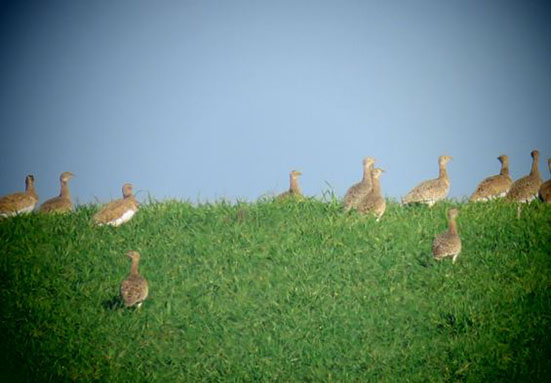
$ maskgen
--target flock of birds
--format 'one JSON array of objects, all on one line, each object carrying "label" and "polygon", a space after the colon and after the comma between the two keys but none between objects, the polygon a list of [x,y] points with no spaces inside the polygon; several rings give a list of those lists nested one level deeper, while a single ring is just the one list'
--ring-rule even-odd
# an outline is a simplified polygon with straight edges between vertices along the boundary
[{"label": "flock of birds", "polygon": [[[499,174],[488,177],[481,181],[470,198],[471,202],[486,201],[502,197],[511,202],[527,203],[538,197],[546,203],[551,203],[551,180],[543,182],[538,168],[539,152],[535,150],[531,152],[532,160],[531,170],[529,174],[513,182],[509,173],[509,161],[507,155],[501,155],[497,158],[501,163],[501,170]],[[386,210],[386,202],[381,192],[380,177],[385,171],[379,168],[374,168],[375,159],[367,156],[363,161],[363,179],[349,188],[344,197],[344,211],[355,209],[362,214],[372,214],[378,222]],[[439,174],[437,178],[421,182],[410,191],[402,200],[402,204],[419,203],[430,206],[447,197],[450,186],[446,165],[453,157],[443,155],[438,158]],[[133,194],[133,186],[127,182],[122,189],[123,198],[114,200],[103,206],[92,218],[94,224],[118,226],[130,220],[138,210],[138,203]],[[136,306],[139,308],[148,295],[148,281],[138,273],[140,254],[135,251],[130,251],[126,254],[131,260],[130,274],[121,282],[120,293],[126,307]],[[34,175],[28,175],[25,180],[26,187],[24,192],[13,193],[0,198],[0,217],[8,217],[33,211],[39,199],[34,186]],[[461,250],[461,241],[457,227],[456,218],[459,212],[456,207],[448,210],[448,230],[437,235],[433,242],[432,251],[435,259],[439,260],[451,256],[454,264]],[[60,175],[61,191],[59,195],[44,202],[37,211],[44,213],[64,213],[73,211],[74,207],[68,185],[69,180],[74,176],[71,172],[65,172]],[[297,198],[303,197],[298,181],[301,172],[294,170],[290,174],[290,185],[289,190],[277,196],[278,199]],[[548,166],[551,173],[551,158],[548,158]]]}]

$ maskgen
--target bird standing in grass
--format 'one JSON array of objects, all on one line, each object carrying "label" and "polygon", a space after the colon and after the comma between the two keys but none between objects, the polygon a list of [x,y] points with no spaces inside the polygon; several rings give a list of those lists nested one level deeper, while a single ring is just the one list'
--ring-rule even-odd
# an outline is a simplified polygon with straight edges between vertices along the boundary
[{"label": "bird standing in grass", "polygon": [[432,251],[435,259],[438,261],[446,257],[452,257],[452,263],[455,263],[456,260],[461,251],[461,240],[457,229],[456,218],[459,212],[457,208],[451,208],[448,212],[449,226],[448,231],[441,233],[435,237],[432,247]]},{"label": "bird standing in grass", "polygon": [[403,204],[416,203],[424,203],[431,207],[437,202],[448,196],[450,184],[448,175],[446,165],[452,158],[451,156],[444,155],[439,157],[439,174],[438,178],[425,181],[419,184],[410,191],[403,199]]},{"label": "bird standing in grass", "polygon": [[373,184],[370,192],[359,202],[358,207],[358,211],[361,213],[370,213],[376,216],[376,221],[379,221],[386,209],[386,202],[382,194],[379,179],[384,170],[379,168],[374,168],[371,173]]},{"label": "bird standing in grass", "polygon": [[300,188],[298,184],[298,177],[302,175],[301,171],[293,170],[290,173],[290,187],[288,191],[282,193],[277,197],[278,199],[295,198],[300,198],[302,197],[302,193]]},{"label": "bird standing in grass", "polygon": [[40,207],[39,211],[45,213],[63,213],[75,210],[74,209],[68,185],[68,181],[75,176],[70,172],[63,172],[60,176],[61,189],[60,196],[52,198],[44,202]]},{"label": "bird standing in grass", "polygon": [[0,198],[0,217],[8,217],[23,213],[27,213],[33,210],[39,199],[34,186],[34,175],[27,175],[25,182],[26,185],[25,192],[19,192],[10,194]]},{"label": "bird standing in grass", "polygon": [[371,173],[375,160],[375,159],[370,157],[366,157],[363,161],[363,177],[361,181],[355,184],[348,189],[344,197],[344,201],[345,211],[348,211],[353,208],[357,208],[360,201],[371,191],[372,185],[372,178]]},{"label": "bird standing in grass", "polygon": [[[539,191],[539,195],[542,201],[546,203],[551,203],[551,179],[550,179],[541,184]],[[551,158],[549,158],[548,161],[548,167],[551,174]]]},{"label": "bird standing in grass", "polygon": [[138,210],[138,204],[133,194],[133,186],[128,183],[124,184],[122,189],[123,195],[122,199],[115,200],[110,202],[106,205],[98,212],[93,217],[93,221],[98,225],[106,225],[118,226],[130,220]]},{"label": "bird standing in grass", "polygon": [[486,201],[497,198],[504,197],[512,186],[512,180],[509,173],[509,163],[508,156],[504,155],[500,155],[497,159],[502,163],[500,174],[488,177],[483,180],[472,195],[470,199],[471,202]]},{"label": "bird standing in grass", "polygon": [[126,307],[136,306],[140,308],[143,302],[148,297],[148,283],[146,279],[140,275],[138,269],[140,258],[140,254],[135,251],[128,251],[127,256],[132,260],[130,272],[126,279],[121,283],[120,292],[121,297]]},{"label": "bird standing in grass", "polygon": [[539,151],[534,149],[531,153],[532,159],[532,164],[530,173],[514,182],[511,187],[505,198],[507,201],[514,202],[526,203],[531,201],[537,197],[542,181],[538,166],[539,156]]}]

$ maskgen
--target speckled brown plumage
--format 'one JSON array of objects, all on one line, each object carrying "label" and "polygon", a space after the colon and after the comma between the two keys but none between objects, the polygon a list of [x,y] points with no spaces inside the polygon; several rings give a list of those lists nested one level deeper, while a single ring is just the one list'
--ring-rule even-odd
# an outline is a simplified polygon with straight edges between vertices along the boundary
[{"label": "speckled brown plumage", "polygon": [[[542,201],[546,203],[551,203],[551,179],[543,183],[540,187],[539,192],[539,196]],[[549,158],[548,161],[548,167],[551,174],[551,158]]]},{"label": "speckled brown plumage", "polygon": [[542,183],[542,181],[538,166],[539,156],[539,150],[535,150],[531,152],[532,159],[532,164],[530,173],[514,182],[511,187],[505,198],[507,201],[524,203],[529,202],[538,196],[539,189]]},{"label": "speckled brown plumage", "polygon": [[298,177],[303,174],[301,172],[296,170],[292,170],[290,173],[290,186],[288,191],[282,193],[277,197],[278,199],[297,198],[302,198],[302,193],[300,188],[298,184]]},{"label": "speckled brown plumage", "polygon": [[129,307],[137,305],[139,308],[148,295],[148,283],[146,279],[139,274],[138,269],[140,257],[139,253],[135,251],[128,251],[127,256],[132,260],[130,272],[126,279],[121,283],[120,292],[121,297],[124,302],[126,307]]},{"label": "speckled brown plumage", "polygon": [[470,199],[471,202],[486,201],[497,198],[504,197],[512,186],[512,180],[509,173],[509,161],[507,155],[499,155],[498,160],[502,163],[500,174],[488,177],[483,180],[472,195]]},{"label": "speckled brown plumage", "polygon": [[69,188],[68,186],[68,182],[74,175],[70,172],[63,172],[60,176],[61,190],[59,196],[50,199],[44,202],[40,207],[39,211],[45,213],[63,213],[73,211],[74,209]]},{"label": "speckled brown plumage", "polygon": [[0,217],[7,217],[22,213],[27,213],[33,210],[39,199],[34,186],[34,175],[27,175],[25,182],[26,185],[25,192],[19,192],[10,194],[0,198]]},{"label": "speckled brown plumage", "polygon": [[372,188],[370,192],[359,202],[358,207],[358,212],[365,214],[371,214],[375,215],[377,222],[381,218],[384,213],[386,209],[386,202],[382,194],[380,183],[380,177],[384,170],[379,168],[374,168],[371,173],[372,177]]},{"label": "speckled brown plumage", "polygon": [[363,161],[363,177],[361,181],[355,184],[348,189],[344,197],[344,202],[345,212],[353,208],[357,208],[359,203],[364,197],[368,195],[372,188],[372,178],[371,173],[375,159],[370,157],[366,157]]},{"label": "speckled brown plumage", "polygon": [[425,181],[419,184],[410,191],[403,199],[403,204],[414,203],[424,203],[429,205],[429,207],[438,201],[444,199],[448,195],[450,183],[446,168],[446,165],[453,157],[444,155],[439,157],[439,174],[438,178]]},{"label": "speckled brown plumage", "polygon": [[133,194],[133,188],[131,184],[128,183],[123,185],[123,198],[116,200],[110,202],[106,205],[98,212],[93,217],[93,221],[99,225],[104,225],[106,224],[114,226],[118,226],[130,220],[134,214],[138,209],[138,204]]},{"label": "speckled brown plumage", "polygon": [[446,257],[453,257],[452,262],[454,264],[461,251],[461,240],[457,229],[456,218],[458,214],[458,209],[452,207],[448,212],[449,226],[448,231],[442,233],[436,236],[433,242],[432,250],[435,259],[440,260]]}]

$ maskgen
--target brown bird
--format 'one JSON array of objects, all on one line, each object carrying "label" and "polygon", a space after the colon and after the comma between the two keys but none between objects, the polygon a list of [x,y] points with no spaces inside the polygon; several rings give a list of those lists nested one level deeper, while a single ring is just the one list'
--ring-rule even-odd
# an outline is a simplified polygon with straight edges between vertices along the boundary
[{"label": "brown bird", "polygon": [[68,181],[75,176],[70,172],[63,172],[60,176],[61,190],[59,196],[50,199],[44,202],[41,206],[39,210],[40,212],[49,213],[63,213],[73,211],[74,207],[71,198],[70,191],[68,185]]},{"label": "brown bird", "polygon": [[[551,179],[549,179],[541,185],[539,191],[539,195],[542,201],[546,203],[551,203]],[[551,158],[549,158],[548,161],[548,165],[550,173],[551,173]]]},{"label": "brown bird", "polygon": [[532,164],[530,173],[514,182],[511,187],[505,198],[507,201],[525,203],[529,202],[538,196],[539,189],[542,183],[542,181],[538,166],[539,156],[539,151],[534,149],[531,153],[532,159]]},{"label": "brown bird", "polygon": [[448,195],[450,183],[446,168],[446,164],[453,158],[450,156],[444,155],[439,157],[439,174],[438,178],[425,181],[419,184],[410,191],[403,199],[403,204],[416,203],[415,202],[428,204],[430,208],[438,201],[443,199]]},{"label": "brown bird", "polygon": [[118,226],[130,220],[138,210],[138,203],[133,194],[133,188],[132,184],[128,183],[124,184],[122,189],[123,195],[123,199],[114,200],[105,205],[102,209],[93,216],[93,221],[99,225],[106,225]]},{"label": "brown bird", "polygon": [[358,207],[358,211],[361,213],[370,213],[376,216],[376,221],[379,221],[385,211],[386,207],[386,202],[382,194],[379,179],[384,170],[379,168],[374,168],[371,173],[373,182],[371,191],[359,202]]},{"label": "brown bird", "polygon": [[146,279],[139,274],[138,269],[140,258],[140,254],[135,251],[128,251],[127,256],[132,260],[130,272],[126,279],[121,283],[120,292],[121,297],[124,302],[126,307],[137,306],[139,309],[148,295],[148,283]]},{"label": "brown bird", "polygon": [[371,190],[372,186],[372,178],[371,173],[375,160],[375,159],[370,157],[366,157],[363,161],[363,177],[361,181],[355,184],[348,189],[344,197],[344,201],[345,211],[348,211],[353,208],[357,208],[359,203],[364,197],[368,195]]},{"label": "brown bird", "polygon": [[461,240],[457,229],[456,218],[458,214],[458,208],[452,208],[448,211],[449,225],[448,231],[439,234],[434,238],[432,249],[435,260],[440,260],[446,257],[452,256],[452,263],[455,263],[456,260],[461,251]]},{"label": "brown bird", "polygon": [[512,186],[512,180],[509,173],[509,161],[507,155],[500,155],[497,159],[502,163],[500,174],[488,177],[483,180],[472,195],[470,199],[471,202],[486,201],[497,198],[504,197]]},{"label": "brown bird", "polygon": [[25,188],[25,192],[19,192],[10,194],[0,198],[0,217],[8,217],[23,213],[27,213],[33,210],[39,199],[34,186],[34,175],[27,175],[25,181],[26,186]]},{"label": "brown bird", "polygon": [[282,193],[277,197],[278,199],[293,198],[300,198],[302,197],[302,193],[300,188],[298,184],[298,177],[302,175],[303,174],[299,171],[293,170],[290,173],[290,187],[288,191]]}]

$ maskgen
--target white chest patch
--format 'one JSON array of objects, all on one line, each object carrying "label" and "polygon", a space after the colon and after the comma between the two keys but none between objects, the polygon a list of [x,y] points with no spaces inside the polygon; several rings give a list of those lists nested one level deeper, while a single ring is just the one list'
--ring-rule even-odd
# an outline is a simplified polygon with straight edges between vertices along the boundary
[{"label": "white chest patch", "polygon": [[535,199],[537,196],[538,195],[533,195],[525,199],[519,201],[517,202],[524,203],[528,203]]},{"label": "white chest patch", "polygon": [[130,209],[132,210],[128,210],[125,212],[118,218],[112,221],[108,222],[108,224],[114,226],[118,226],[130,220],[136,212],[137,211]]},{"label": "white chest patch", "polygon": [[21,214],[28,213],[32,212],[35,206],[35,204],[32,204],[18,211],[17,214]]},{"label": "white chest patch", "polygon": [[24,214],[32,212],[35,206],[35,204],[33,204],[26,207],[15,212],[6,212],[0,213],[0,217],[4,217],[5,218],[14,216],[18,214]]}]

